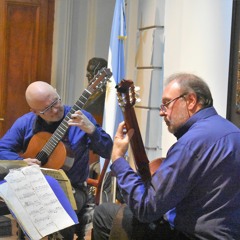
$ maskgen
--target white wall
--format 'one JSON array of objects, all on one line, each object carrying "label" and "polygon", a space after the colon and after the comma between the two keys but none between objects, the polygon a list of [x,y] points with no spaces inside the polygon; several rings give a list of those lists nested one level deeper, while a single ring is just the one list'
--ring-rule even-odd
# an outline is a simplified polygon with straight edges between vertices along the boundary
[{"label": "white wall", "polygon": [[53,51],[52,78],[52,84],[56,86],[62,97],[64,103],[71,105],[75,103],[87,85],[86,72],[86,67],[89,59],[95,56],[98,57],[102,57],[107,59],[112,21],[113,11],[115,5],[115,1],[109,0],[55,0],[55,17],[54,28]]},{"label": "white wall", "polygon": [[[232,0],[167,0],[165,11],[165,44],[164,67],[164,76],[166,77],[172,73],[182,71],[191,72],[202,77],[208,84],[212,92],[215,107],[220,115],[225,117],[226,112],[228,80],[229,60],[231,26]],[[170,136],[164,123],[163,124],[163,134],[162,138],[163,146],[163,155],[165,155],[167,150],[176,139]]]},{"label": "white wall", "polygon": [[[131,79],[141,86],[140,95],[142,102],[136,105],[136,111],[145,146],[147,147],[150,160],[157,155],[165,156],[168,149],[176,139],[168,131],[158,115],[158,108],[160,104],[163,85],[163,78],[177,71],[189,71],[199,75],[207,81],[212,91],[215,106],[220,115],[225,116],[226,110],[230,40],[232,0],[126,0],[127,32],[128,36],[125,47],[126,67],[126,79]],[[72,104],[77,100],[87,83],[85,75],[87,62],[91,57],[96,56],[107,58],[113,12],[115,4],[115,0],[56,0],[53,53],[52,82],[58,89],[65,103]]]},{"label": "white wall", "polygon": [[141,99],[141,102],[136,104],[135,109],[136,115],[148,158],[150,161],[157,158],[161,155],[161,119],[159,116],[159,106],[161,101],[163,77],[163,61],[164,39],[164,22],[165,0],[139,0],[138,17],[138,28],[136,33],[137,43],[135,55],[136,63],[136,70],[135,85],[140,87],[139,95]]}]

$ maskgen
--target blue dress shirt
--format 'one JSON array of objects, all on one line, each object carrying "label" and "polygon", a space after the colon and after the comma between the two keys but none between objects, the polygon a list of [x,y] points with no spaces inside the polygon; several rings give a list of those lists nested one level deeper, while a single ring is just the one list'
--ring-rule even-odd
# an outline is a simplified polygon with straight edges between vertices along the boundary
[{"label": "blue dress shirt", "polygon": [[135,215],[141,222],[153,222],[165,215],[173,226],[178,230],[198,239],[203,239],[207,240],[214,239],[232,239],[240,240],[240,130],[230,122],[218,115],[214,108],[210,107],[199,111],[190,118],[179,130],[175,135],[178,141],[169,149],[165,160],[153,175],[151,181],[145,184],[124,159],[120,158],[113,163],[111,168],[116,175],[118,183],[122,191],[124,199]]},{"label": "blue dress shirt", "polygon": [[[105,158],[110,158],[112,147],[112,140],[110,136],[98,125],[92,115],[86,111],[82,110],[82,111],[90,120],[96,127],[95,132],[91,135],[87,134],[78,127],[74,126],[70,126],[67,131],[62,141],[68,149],[68,154],[75,159],[74,163],[71,169],[68,171],[66,173],[70,180],[73,186],[77,186],[82,183],[88,178],[89,170],[89,149],[91,149],[102,157]],[[36,121],[40,119],[35,114],[30,112],[17,119],[10,129],[6,133],[0,140],[0,160],[17,160],[24,159],[17,153],[25,152],[28,146],[29,142],[32,137],[36,132]],[[48,127],[44,121],[39,121],[37,128],[41,131],[47,131],[47,127]],[[64,118],[67,114],[71,108],[70,106],[64,106]],[[61,121],[54,127],[59,125]]]}]

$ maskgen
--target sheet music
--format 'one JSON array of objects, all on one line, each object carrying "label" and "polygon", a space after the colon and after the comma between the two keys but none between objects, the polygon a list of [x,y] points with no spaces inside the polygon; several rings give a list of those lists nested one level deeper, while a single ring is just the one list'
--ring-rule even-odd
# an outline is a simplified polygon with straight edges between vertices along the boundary
[{"label": "sheet music", "polygon": [[[72,187],[70,181],[64,171],[61,169],[55,170],[57,169],[41,168],[40,168],[43,174],[46,175],[50,176],[56,179],[59,183],[69,200],[74,210],[77,210],[76,202],[73,194]],[[0,166],[2,166],[10,171],[10,169],[14,169],[28,166],[26,162],[21,160],[1,160],[0,162]]]},{"label": "sheet music", "polygon": [[[41,171],[39,166],[35,165],[16,169],[11,169],[9,173],[5,178],[7,182],[4,189],[0,189],[4,199],[8,205],[12,210],[28,234],[33,239],[40,239],[36,231],[41,235],[41,238],[52,233],[72,225],[75,223],[62,206],[58,199],[49,185]],[[28,220],[27,222],[27,217],[32,222],[30,225]]]},{"label": "sheet music", "polygon": [[43,174],[46,175],[50,176],[54,178],[58,181],[62,188],[69,200],[71,204],[73,209],[76,210],[77,210],[76,202],[74,197],[72,187],[70,181],[65,173],[62,169],[57,170],[55,169],[44,168],[40,168]]},{"label": "sheet music", "polygon": [[[34,240],[37,240],[42,238],[43,236],[40,235],[33,223],[30,219],[27,213],[23,207],[20,202],[16,197],[15,193],[9,186],[7,182],[5,183],[0,185],[0,196],[6,201],[4,201],[7,205],[13,212],[13,213],[18,221],[19,224],[24,227],[24,226],[28,226],[28,233],[30,238]],[[15,208],[19,211],[16,211],[12,210],[13,209]],[[12,207],[9,206],[14,206],[14,208]]]}]

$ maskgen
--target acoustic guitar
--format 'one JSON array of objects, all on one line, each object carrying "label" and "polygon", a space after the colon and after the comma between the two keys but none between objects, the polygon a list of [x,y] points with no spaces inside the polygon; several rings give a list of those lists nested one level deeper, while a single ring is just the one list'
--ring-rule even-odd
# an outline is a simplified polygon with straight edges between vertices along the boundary
[{"label": "acoustic guitar", "polygon": [[111,71],[106,68],[102,68],[94,77],[90,82],[87,88],[83,92],[82,94],[74,105],[70,110],[53,134],[45,132],[40,132],[36,134],[32,137],[30,141],[27,149],[25,153],[21,155],[24,158],[35,158],[41,161],[41,165],[46,168],[60,169],[62,167],[66,170],[70,169],[75,159],[67,158],[67,149],[61,140],[62,140],[67,131],[69,127],[68,123],[67,123],[73,113],[78,110],[81,110],[88,100],[92,94],[98,91],[102,91],[103,87],[107,84],[107,82],[112,75]]},{"label": "acoustic guitar", "polygon": [[160,165],[163,160],[163,158],[156,159],[150,162],[149,161],[145,149],[142,139],[136,116],[133,106],[134,106],[137,99],[136,97],[135,88],[133,81],[129,80],[123,80],[116,86],[117,92],[117,96],[119,105],[121,108],[124,116],[124,120],[126,125],[127,130],[133,128],[134,130],[134,134],[130,141],[130,145],[133,153],[135,166],[138,173],[141,177],[143,181],[147,181],[151,179],[151,176],[156,170]]}]

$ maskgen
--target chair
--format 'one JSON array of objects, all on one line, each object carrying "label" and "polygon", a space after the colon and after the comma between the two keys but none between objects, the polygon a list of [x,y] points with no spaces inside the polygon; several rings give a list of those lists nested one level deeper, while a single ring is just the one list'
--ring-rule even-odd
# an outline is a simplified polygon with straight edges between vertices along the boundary
[{"label": "chair", "polygon": [[90,168],[89,179],[88,177],[87,182],[89,189],[89,195],[94,197],[92,198],[90,197],[89,201],[86,207],[84,212],[83,210],[83,218],[84,216],[86,220],[87,219],[85,227],[85,231],[86,233],[86,229],[89,229],[89,225],[91,226],[90,229],[91,239],[93,239],[92,219],[93,217],[94,208],[95,206],[100,204],[101,193],[102,191],[104,179],[106,172],[107,169],[110,162],[110,159],[105,159],[103,167],[101,171],[100,170],[100,159],[98,155],[93,153],[94,152],[90,151],[89,160]]},{"label": "chair", "polygon": [[[110,162],[110,159],[105,159],[103,167],[100,173],[97,173],[95,176],[95,178],[88,177],[90,178],[87,179],[87,183],[90,187],[91,186],[95,187],[95,204],[98,205],[99,205],[100,201],[100,199],[102,187],[103,182],[106,171]],[[96,164],[99,164],[100,160],[98,155],[91,152],[90,153],[90,165],[93,166]],[[92,174],[93,176],[94,177],[94,174]],[[90,170],[91,172],[91,169]]]}]

